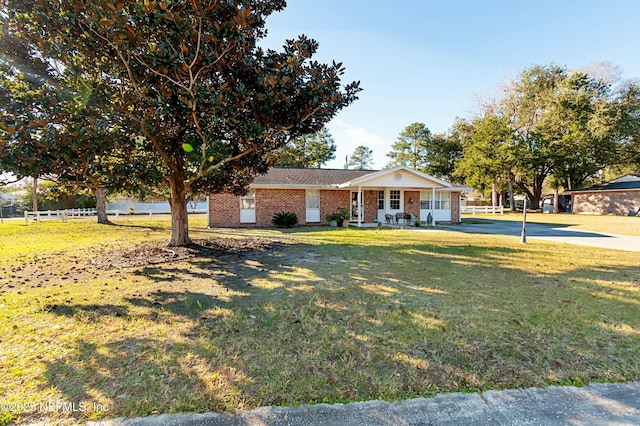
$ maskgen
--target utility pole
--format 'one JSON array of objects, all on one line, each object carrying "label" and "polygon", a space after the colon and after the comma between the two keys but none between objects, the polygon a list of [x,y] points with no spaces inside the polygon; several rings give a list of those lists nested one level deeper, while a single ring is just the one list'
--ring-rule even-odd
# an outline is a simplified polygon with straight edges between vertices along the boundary
[{"label": "utility pole", "polygon": [[527,199],[526,195],[524,199],[523,210],[522,228],[521,239],[521,243],[525,244],[527,243],[526,238],[526,215],[527,203]]}]

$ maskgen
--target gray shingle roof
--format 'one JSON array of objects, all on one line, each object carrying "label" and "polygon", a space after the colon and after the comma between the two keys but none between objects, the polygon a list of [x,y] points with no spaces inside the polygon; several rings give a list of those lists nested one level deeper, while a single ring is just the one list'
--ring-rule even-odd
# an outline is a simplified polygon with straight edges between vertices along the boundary
[{"label": "gray shingle roof", "polygon": [[621,190],[631,190],[640,189],[640,175],[636,174],[629,174],[602,184],[594,185],[589,187],[576,190],[569,192],[590,192],[594,191]]},{"label": "gray shingle roof", "polygon": [[270,169],[266,175],[258,175],[254,180],[253,185],[294,185],[307,186],[312,185],[327,186],[340,184],[376,172],[373,170],[356,170],[334,169],[289,168],[283,168],[278,167]]}]

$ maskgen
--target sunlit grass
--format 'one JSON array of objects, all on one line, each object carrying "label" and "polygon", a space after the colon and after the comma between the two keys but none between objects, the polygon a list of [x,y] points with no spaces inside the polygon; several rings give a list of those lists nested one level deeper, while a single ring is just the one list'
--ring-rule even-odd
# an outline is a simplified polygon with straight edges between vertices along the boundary
[{"label": "sunlit grass", "polygon": [[167,218],[150,221],[126,217],[119,226],[102,226],[86,221],[0,225],[0,400],[10,402],[83,401],[110,409],[70,413],[62,411],[9,413],[14,420],[62,422],[82,419],[183,411],[224,411],[266,405],[349,401],[378,398],[391,400],[445,392],[640,379],[640,270],[636,254],[540,241],[519,245],[518,238],[437,231],[307,228],[291,230],[205,230],[203,217],[192,220],[191,233],[194,238],[258,236],[284,242],[282,250],[246,256],[226,256],[216,259],[199,258],[139,268],[105,271],[94,268],[90,260],[102,251],[167,240],[170,231]]}]

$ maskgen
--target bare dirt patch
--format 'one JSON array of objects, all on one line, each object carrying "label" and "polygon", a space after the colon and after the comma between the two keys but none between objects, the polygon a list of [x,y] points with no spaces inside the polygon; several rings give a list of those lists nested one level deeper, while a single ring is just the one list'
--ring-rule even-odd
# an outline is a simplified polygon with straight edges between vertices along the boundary
[{"label": "bare dirt patch", "polygon": [[258,253],[263,253],[280,248],[282,243],[256,238],[217,238],[215,239],[205,239],[193,240],[193,243],[185,247],[170,247],[165,243],[152,244],[125,249],[112,251],[100,254],[92,258],[90,262],[95,267],[105,270],[130,268],[183,260],[198,257],[218,258],[222,256],[235,255],[243,256]]}]

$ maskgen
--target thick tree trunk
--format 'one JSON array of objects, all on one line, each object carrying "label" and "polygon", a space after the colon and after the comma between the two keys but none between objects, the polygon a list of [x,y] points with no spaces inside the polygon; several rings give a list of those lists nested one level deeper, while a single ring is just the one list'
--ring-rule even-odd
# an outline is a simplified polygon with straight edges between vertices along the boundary
[{"label": "thick tree trunk", "polygon": [[96,202],[96,206],[97,220],[99,224],[111,224],[107,216],[106,209],[106,189],[99,187],[95,189]]},{"label": "thick tree trunk", "polygon": [[178,173],[172,173],[169,179],[170,198],[169,200],[171,212],[171,220],[172,224],[171,233],[170,246],[185,246],[191,243],[188,233],[188,223],[187,202],[186,198],[187,192],[184,182],[184,177]]},{"label": "thick tree trunk", "polygon": [[516,209],[514,198],[513,187],[511,180],[509,180],[508,183],[508,191],[509,195],[510,207],[511,211],[515,213]]},{"label": "thick tree trunk", "polygon": [[531,204],[530,208],[537,211],[540,207],[540,202],[542,194],[544,181],[544,176],[539,175],[534,178],[533,185],[533,190],[530,199]]},{"label": "thick tree trunk", "polygon": [[497,189],[496,182],[494,181],[492,181],[492,206],[496,206],[498,205],[497,194]]},{"label": "thick tree trunk", "polygon": [[559,188],[556,186],[554,189],[553,211],[554,215],[555,214],[559,213]]}]

